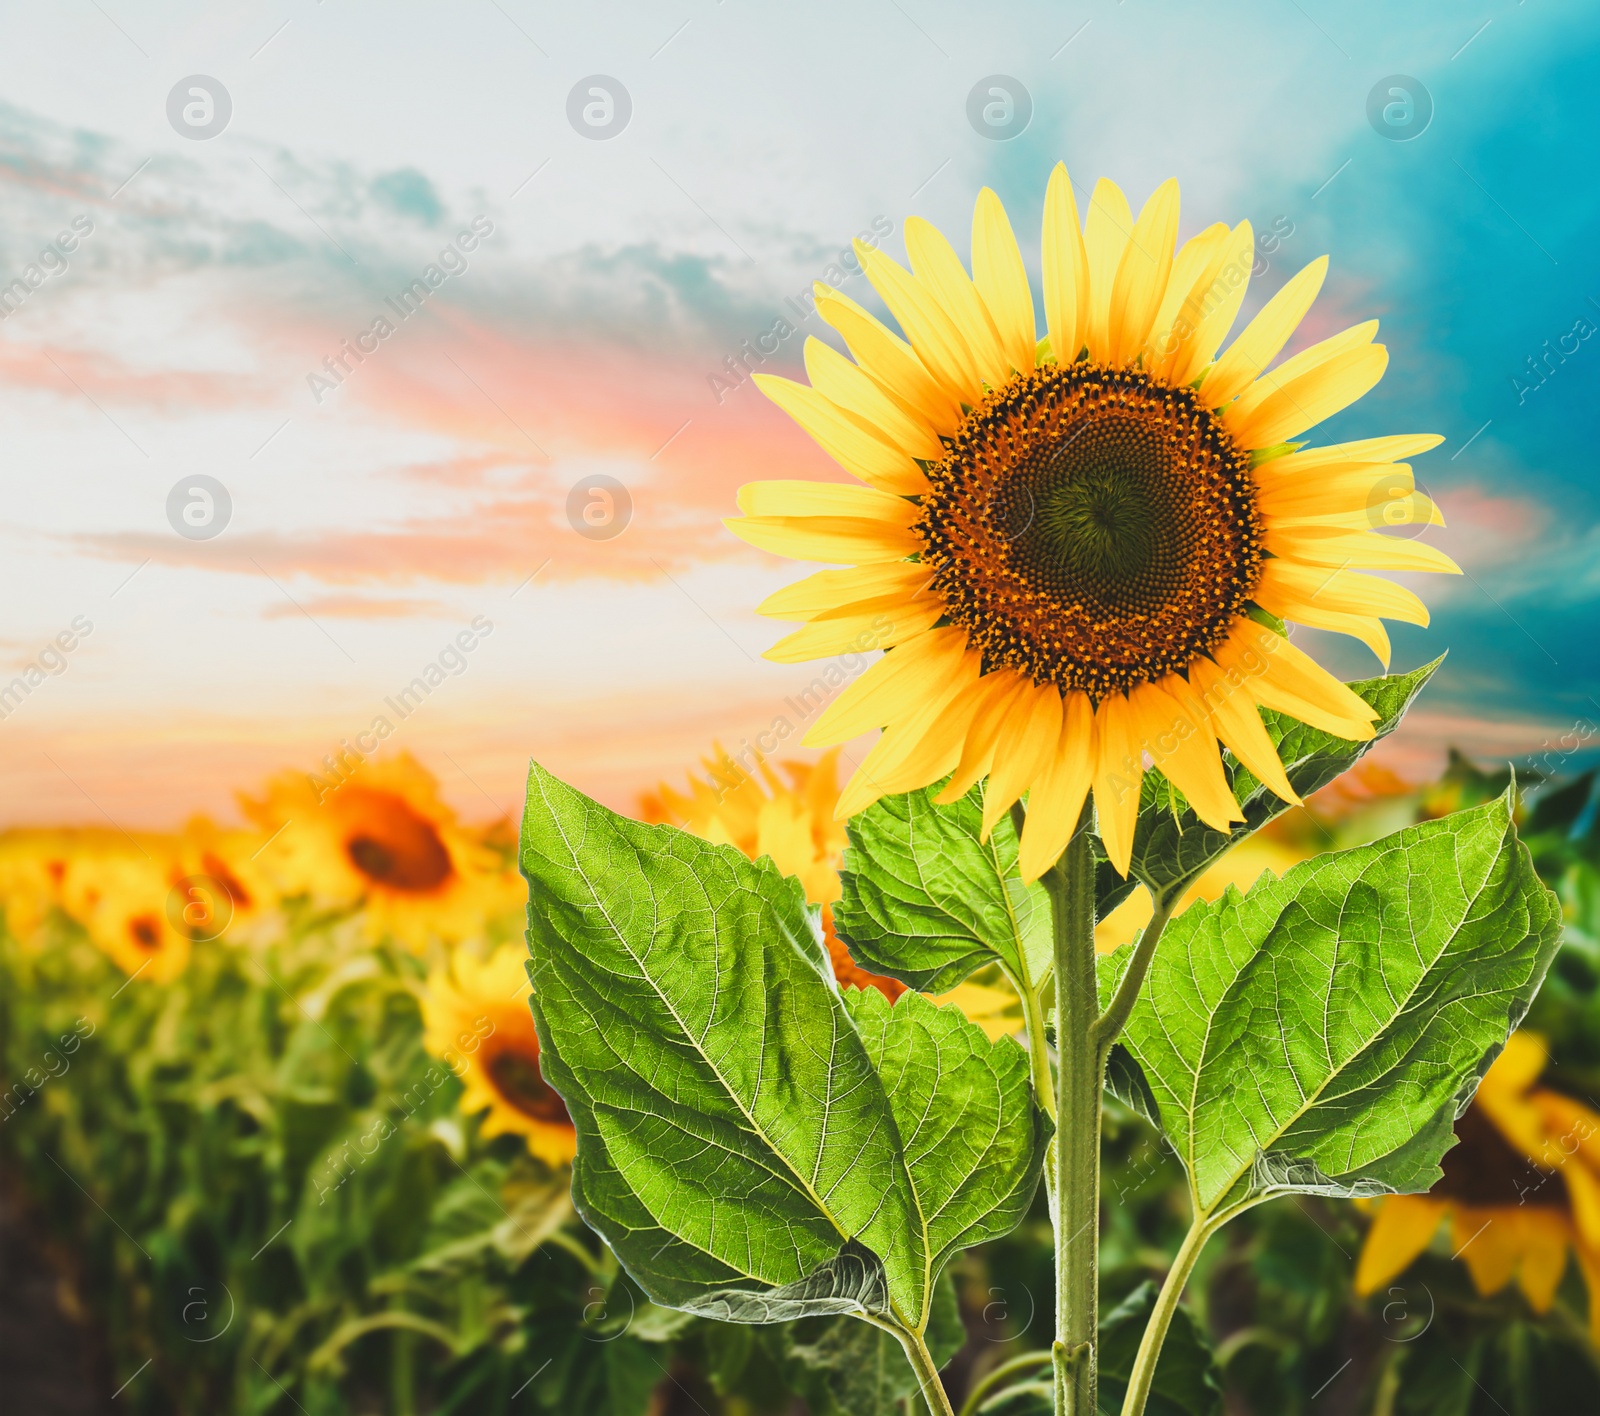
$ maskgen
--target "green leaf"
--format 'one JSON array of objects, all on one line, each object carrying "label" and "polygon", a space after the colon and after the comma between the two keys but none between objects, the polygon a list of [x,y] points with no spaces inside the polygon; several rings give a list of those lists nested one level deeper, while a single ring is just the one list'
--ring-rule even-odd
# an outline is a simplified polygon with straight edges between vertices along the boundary
[{"label": "green leaf", "polygon": [[573,1201],[655,1303],[730,1321],[769,1322],[851,1312],[918,1333],[929,1323],[930,1282],[955,1247],[1010,1230],[1030,1200],[1046,1142],[1032,1104],[1025,1055],[1009,1038],[994,1045],[959,1013],[909,993],[893,1009],[875,989],[842,997],[798,881],[781,877],[773,866],[669,827],[641,825],[608,811],[533,766],[521,852],[529,883],[534,999],[545,1076],[566,1102],[578,1132]]},{"label": "green leaf", "polygon": [[1042,886],[1023,887],[1017,872],[1017,839],[1009,814],[1000,818],[987,843],[979,840],[985,784],[980,783],[958,802],[943,807],[934,803],[944,781],[915,792],[882,798],[848,822],[849,842],[841,869],[842,897],[833,910],[834,927],[854,958],[864,967],[925,992],[947,992],[982,967],[998,961],[1023,986],[1037,983],[1049,970],[1052,944],[1048,898]]},{"label": "green leaf", "polygon": [[[1209,827],[1197,817],[1179,791],[1157,770],[1144,775],[1129,878],[1125,881],[1104,862],[1104,850],[1095,842],[1102,865],[1097,875],[1097,915],[1102,918],[1130,892],[1136,879],[1157,896],[1180,893],[1233,843],[1256,831],[1288,807],[1226,751],[1222,760],[1245,820],[1228,835]],[[1337,778],[1396,727],[1414,699],[1443,661],[1442,657],[1409,673],[1351,682],[1348,687],[1381,714],[1372,740],[1357,743],[1341,739],[1273,710],[1260,710],[1268,733],[1276,745],[1290,783],[1305,798]]]},{"label": "green leaf", "polygon": [[993,1042],[955,1006],[941,1007],[911,991],[891,1005],[880,991],[870,988],[846,992],[845,1001],[887,1091],[926,1232],[932,1272],[937,1273],[958,1249],[1008,1234],[1024,1217],[1037,1184],[1049,1135],[1048,1117],[1032,1104],[1028,1056],[1010,1036]]},{"label": "green leaf", "polygon": [[[1560,915],[1556,898],[1540,883],[1512,825],[1510,793],[1498,801],[1296,866],[1279,879],[1266,874],[1244,895],[1231,888],[1216,903],[1197,902],[1170,924],[1120,1042],[1141,1072],[1163,1128],[1189,1171],[1197,1219],[1276,1192],[1301,1191],[1343,1196],[1425,1190],[1439,1177],[1438,1160],[1453,1142],[1452,1123],[1531,1002],[1558,944]],[[1126,949],[1102,961],[1101,994],[1108,1001],[1127,963]]]},{"label": "green leaf", "polygon": [[[1159,1355],[1145,1412],[1147,1416],[1222,1416],[1223,1395],[1209,1341],[1191,1314],[1181,1306],[1177,1307]],[[1102,1316],[1099,1326],[1099,1401],[1102,1412],[1120,1412],[1138,1348],[1156,1303],[1159,1287],[1152,1281],[1145,1281],[1114,1309]]]},{"label": "green leaf", "polygon": [[915,1327],[924,1311],[926,1265],[910,1182],[883,1087],[861,1082],[876,1076],[831,976],[816,920],[797,881],[781,877],[774,866],[669,827],[644,825],[615,815],[533,765],[521,846],[529,886],[534,999],[546,1077],[567,1103],[580,1137],[573,1175],[573,1202],[656,1302],[729,1320],[771,1321],[817,1313],[897,1311]]},{"label": "green leaf", "polygon": [[[905,1359],[898,1340],[885,1330],[843,1317],[805,1319],[774,1330],[776,1354],[786,1379],[804,1400],[813,1416],[903,1416],[903,1399],[917,1391],[917,1376]],[[954,1286],[947,1273],[936,1284],[927,1341],[936,1366],[942,1367],[966,1341]]]}]

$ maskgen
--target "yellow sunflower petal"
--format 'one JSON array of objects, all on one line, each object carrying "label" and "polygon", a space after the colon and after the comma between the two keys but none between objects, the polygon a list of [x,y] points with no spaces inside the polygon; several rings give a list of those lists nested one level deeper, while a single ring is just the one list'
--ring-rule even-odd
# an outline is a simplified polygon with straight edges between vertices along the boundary
[{"label": "yellow sunflower petal", "polygon": [[1180,202],[1177,180],[1168,178],[1147,201],[1127,241],[1116,270],[1108,313],[1107,336],[1110,362],[1116,365],[1131,364],[1144,349],[1163,301],[1173,266]]},{"label": "yellow sunflower petal", "polygon": [[1217,223],[1184,243],[1175,257],[1166,292],[1152,328],[1148,368],[1155,377],[1167,379],[1185,343],[1198,329],[1203,319],[1203,302],[1210,283],[1206,276],[1214,261],[1219,261],[1227,242],[1228,228],[1225,223]]},{"label": "yellow sunflower petal", "polygon": [[840,820],[860,812],[884,795],[914,790],[940,778],[952,769],[960,741],[954,732],[937,730],[940,719],[980,671],[981,656],[974,651],[964,652],[950,675],[932,684],[923,683],[919,702],[907,718],[892,723],[858,768],[841,795],[836,814]]},{"label": "yellow sunflower petal", "polygon": [[951,780],[935,799],[938,804],[949,804],[962,799],[980,778],[988,774],[993,764],[1003,723],[1030,681],[1025,676],[1014,670],[1004,668],[983,676],[967,690],[966,696],[970,701],[970,711],[963,737],[962,750]]},{"label": "yellow sunflower petal", "polygon": [[982,397],[981,381],[973,355],[963,335],[937,299],[907,271],[883,252],[870,248],[858,239],[853,245],[864,272],[902,328],[923,366],[933,375],[946,394],[961,402],[975,405]]},{"label": "yellow sunflower petal", "polygon": [[873,488],[841,483],[829,483],[800,480],[769,480],[744,484],[737,493],[737,505],[747,516],[796,518],[809,517],[843,517],[877,520],[889,525],[905,527],[914,523],[920,513],[916,504],[896,495]]},{"label": "yellow sunflower petal", "polygon": [[1265,560],[1253,597],[1263,608],[1284,619],[1298,620],[1302,612],[1322,610],[1367,617],[1379,616],[1427,627],[1430,614],[1421,600],[1410,590],[1395,583],[1355,571],[1308,566],[1277,558]]},{"label": "yellow sunflower petal", "polygon": [[847,741],[890,722],[909,716],[926,694],[928,683],[940,683],[957,671],[966,650],[967,635],[964,629],[952,626],[932,630],[887,653],[844,690],[822,714],[803,739],[805,746],[824,747]]},{"label": "yellow sunflower petal", "polygon": [[910,599],[927,585],[930,574],[928,567],[912,562],[892,562],[818,572],[773,593],[757,606],[756,613],[779,620],[809,620],[823,614],[897,592]]},{"label": "yellow sunflower petal", "polygon": [[1049,179],[1044,208],[1041,263],[1042,267],[1044,307],[1051,349],[1060,365],[1072,364],[1087,341],[1091,284],[1087,254],[1070,178],[1064,165],[1058,162]]},{"label": "yellow sunflower petal", "polygon": [[1363,700],[1283,638],[1261,625],[1244,620],[1212,656],[1223,670],[1236,674],[1258,702],[1350,741],[1365,741],[1373,737],[1372,721],[1377,715]]},{"label": "yellow sunflower petal", "polygon": [[1393,462],[1418,455],[1438,446],[1445,440],[1436,434],[1389,435],[1388,436],[1305,449],[1276,458],[1256,470],[1258,475],[1286,477],[1348,464],[1357,465]]},{"label": "yellow sunflower petal", "polygon": [[1393,496],[1388,494],[1394,489],[1391,484],[1375,488],[1370,500],[1341,510],[1302,515],[1270,515],[1270,524],[1287,529],[1314,527],[1359,531],[1417,525],[1446,526],[1441,509],[1424,493],[1414,491]]},{"label": "yellow sunflower petal", "polygon": [[1458,1258],[1465,1263],[1477,1292],[1485,1297],[1497,1292],[1511,1281],[1523,1249],[1520,1211],[1507,1208],[1479,1208],[1462,1206],[1452,1213],[1452,1242]]},{"label": "yellow sunflower petal", "polygon": [[[1578,1157],[1574,1168],[1588,1167],[1591,1174],[1600,1179],[1600,1113],[1565,1095],[1538,1088],[1528,1098],[1538,1110],[1548,1136],[1563,1157]],[[1600,1225],[1595,1230],[1595,1244],[1600,1248]]]},{"label": "yellow sunflower petal", "polygon": [[1091,197],[1083,238],[1088,261],[1089,317],[1086,341],[1092,359],[1104,362],[1110,358],[1110,312],[1117,271],[1134,225],[1134,220],[1125,195],[1113,181],[1103,178],[1097,184]]},{"label": "yellow sunflower petal", "polygon": [[1202,375],[1231,329],[1243,302],[1255,257],[1253,229],[1247,220],[1231,230],[1221,252],[1215,257],[1200,286],[1193,293],[1200,322],[1183,341],[1174,358],[1171,370],[1172,383],[1180,387],[1189,385]]},{"label": "yellow sunflower petal", "polygon": [[1523,1247],[1517,1275],[1519,1286],[1535,1312],[1542,1314],[1550,1309],[1566,1267],[1569,1234],[1566,1217],[1559,1212],[1530,1209],[1525,1215]]},{"label": "yellow sunflower petal", "polygon": [[938,434],[951,435],[959,428],[963,416],[956,402],[923,365],[913,348],[855,302],[819,282],[815,285],[817,314],[843,337],[856,361],[890,397],[899,397]]},{"label": "yellow sunflower petal", "polygon": [[931,628],[944,613],[943,600],[929,595],[921,602],[900,602],[892,609],[887,607],[853,614],[819,617],[775,643],[761,656],[771,662],[789,664],[846,653],[862,653],[896,646]]},{"label": "yellow sunflower petal", "polygon": [[1308,627],[1346,635],[1356,639],[1371,650],[1387,673],[1392,655],[1392,644],[1387,631],[1380,619],[1337,611],[1329,608],[1312,606],[1297,608],[1294,612],[1280,615],[1285,620]]},{"label": "yellow sunflower petal", "polygon": [[1592,1250],[1600,1250],[1600,1177],[1580,1160],[1570,1160],[1561,1170],[1572,1207],[1573,1220],[1583,1243]]},{"label": "yellow sunflower petal", "polygon": [[1382,462],[1341,465],[1318,470],[1315,476],[1299,472],[1281,473],[1275,460],[1253,470],[1259,508],[1270,517],[1312,516],[1401,499],[1415,494],[1415,481],[1410,464]]},{"label": "yellow sunflower petal", "polygon": [[1379,321],[1372,319],[1348,328],[1315,344],[1286,360],[1281,364],[1264,372],[1239,394],[1229,411],[1229,417],[1242,425],[1271,395],[1347,351],[1371,344],[1379,328]]},{"label": "yellow sunflower petal", "polygon": [[901,560],[922,550],[922,540],[912,529],[893,526],[881,520],[843,517],[805,516],[725,518],[724,523],[739,538],[763,551],[797,560],[856,565]]},{"label": "yellow sunflower petal", "polygon": [[986,305],[947,239],[932,225],[919,217],[908,217],[903,232],[915,277],[935,298],[962,336],[980,378],[991,387],[998,387],[1010,377],[1011,361],[1004,350],[998,329]]},{"label": "yellow sunflower petal", "polygon": [[924,474],[908,454],[869,429],[866,423],[845,410],[814,388],[779,377],[757,373],[753,379],[762,392],[795,420],[841,467],[877,488],[912,495],[924,493],[928,485]]},{"label": "yellow sunflower petal", "polygon": [[1094,726],[1094,711],[1085,693],[1070,692],[1064,696],[1061,729],[1053,757],[1042,777],[1029,793],[1024,830],[1019,849],[1019,872],[1025,884],[1033,883],[1058,860],[1072,838],[1090,788]]},{"label": "yellow sunflower petal", "polygon": [[1037,685],[1030,681],[1014,708],[1003,722],[995,756],[995,765],[986,784],[980,838],[986,841],[996,822],[1046,770],[1056,750],[1062,725],[1063,709],[1061,692],[1052,684]]},{"label": "yellow sunflower petal", "polygon": [[1422,1195],[1391,1195],[1384,1198],[1368,1231],[1357,1266],[1354,1283],[1356,1294],[1368,1297],[1404,1271],[1428,1246],[1448,1207],[1445,1202]]},{"label": "yellow sunflower petal", "polygon": [[1222,417],[1236,443],[1243,448],[1261,448],[1281,443],[1318,424],[1361,398],[1380,381],[1388,365],[1388,352],[1384,345],[1371,344],[1349,349],[1272,392],[1249,417],[1234,419],[1226,409]]},{"label": "yellow sunflower petal", "polygon": [[1416,539],[1386,536],[1374,531],[1353,531],[1337,527],[1287,527],[1271,524],[1264,535],[1264,545],[1274,556],[1306,565],[1343,569],[1347,568],[1459,574],[1461,570],[1452,559],[1434,547]]},{"label": "yellow sunflower petal", "polygon": [[[1180,702],[1164,684],[1144,683],[1128,695],[1138,741],[1157,767],[1182,791],[1203,821],[1217,830],[1227,832],[1232,822],[1243,819],[1224,774],[1215,735],[1205,715],[1189,704]],[[1172,686],[1188,698],[1188,686],[1172,676]]]},{"label": "yellow sunflower petal", "polygon": [[998,196],[987,186],[980,191],[974,210],[972,230],[972,280],[991,315],[1009,364],[1023,375],[1032,372],[1035,364],[1036,326],[1034,303],[1026,271],[1011,225]]},{"label": "yellow sunflower petal", "polygon": [[1139,803],[1143,766],[1137,748],[1132,711],[1125,695],[1114,692],[1101,701],[1095,713],[1093,788],[1098,833],[1114,868],[1125,878],[1128,872]]},{"label": "yellow sunflower petal", "polygon": [[945,448],[931,427],[888,396],[866,372],[830,346],[815,337],[807,337],[803,353],[807,375],[816,390],[840,408],[869,425],[873,433],[912,458],[933,461],[944,458]]},{"label": "yellow sunflower petal", "polygon": [[1262,374],[1296,330],[1319,293],[1328,267],[1328,259],[1325,255],[1307,265],[1284,285],[1249,323],[1211,368],[1200,387],[1200,398],[1205,405],[1216,409],[1237,396]]},{"label": "yellow sunflower petal", "polygon": [[1491,1099],[1517,1095],[1527,1091],[1543,1072],[1548,1062],[1548,1046],[1541,1034],[1525,1029],[1519,1029],[1508,1037],[1502,1051],[1481,1081],[1478,1092],[1480,1098]]},{"label": "yellow sunflower petal", "polygon": [[1289,782],[1279,754],[1261,719],[1253,696],[1215,664],[1207,660],[1197,660],[1190,668],[1190,686],[1209,715],[1217,735],[1245,768],[1283,800],[1300,806],[1301,800]]},{"label": "yellow sunflower petal", "polygon": [[954,769],[968,730],[972,709],[971,689],[978,678],[981,656],[969,650],[955,666],[960,688],[934,713],[925,712],[926,704],[919,704],[911,713],[888,724],[879,745],[884,748],[874,767],[886,791],[895,793],[920,789],[946,776]]}]

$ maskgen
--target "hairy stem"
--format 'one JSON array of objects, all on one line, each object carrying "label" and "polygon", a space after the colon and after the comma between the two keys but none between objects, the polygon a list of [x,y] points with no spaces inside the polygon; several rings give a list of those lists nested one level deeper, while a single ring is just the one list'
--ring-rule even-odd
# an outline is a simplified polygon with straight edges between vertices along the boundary
[{"label": "hairy stem", "polygon": [[1056,1339],[1053,1345],[1057,1416],[1096,1416],[1096,1345],[1098,1313],[1098,1243],[1102,1067],[1095,1029],[1099,1017],[1094,939],[1095,909],[1094,861],[1088,833],[1083,823],[1061,859],[1045,878],[1052,906],[1056,991],[1057,1094],[1056,1241]]},{"label": "hairy stem", "polygon": [[939,1376],[937,1369],[921,1334],[896,1327],[891,1329],[899,1340],[916,1375],[923,1400],[933,1416],[955,1416]]},{"label": "hairy stem", "polygon": [[1142,1416],[1149,1394],[1160,1352],[1183,1290],[1206,1242],[1220,1222],[1214,1217],[1195,1220],[1184,1240],[1164,1281],[1136,1355],[1120,1416]]},{"label": "hairy stem", "polygon": [[1100,1063],[1103,1077],[1105,1060],[1128,1019],[1147,973],[1160,937],[1176,903],[1175,894],[1156,899],[1153,913],[1135,948],[1127,969],[1110,1004],[1095,1022],[1093,1031],[1100,1056]]},{"label": "hairy stem", "polygon": [[[1053,1127],[1057,1120],[1056,1080],[1053,1072],[1046,1035],[1041,989],[1018,986],[1017,990],[1023,1009],[1032,1083],[1036,1104],[1048,1115]],[[1047,1199],[1053,1224],[1057,1222],[1058,1136],[1053,1134],[1046,1147],[1044,1168]]]}]

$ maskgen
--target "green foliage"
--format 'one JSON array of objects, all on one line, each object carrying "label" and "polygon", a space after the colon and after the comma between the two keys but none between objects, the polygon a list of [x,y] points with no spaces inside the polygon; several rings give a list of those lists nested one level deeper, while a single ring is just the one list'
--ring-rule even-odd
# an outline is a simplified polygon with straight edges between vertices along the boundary
[{"label": "green foliage", "polygon": [[1009,1230],[1027,1206],[1042,1162],[1045,1128],[1032,1106],[1025,1056],[1011,1040],[992,1044],[967,1020],[909,993],[892,1010],[877,992],[842,997],[799,885],[771,865],[666,826],[647,826],[616,816],[534,766],[523,832],[523,867],[531,885],[530,927],[535,997],[547,1078],[565,1099],[580,1133],[573,1199],[654,1301],[732,1321],[759,1322],[854,1312],[914,1335],[929,1325],[933,1278],[955,1248]]},{"label": "green foliage", "polygon": [[[1558,943],[1560,909],[1515,837],[1509,797],[1440,820],[1422,823],[1372,845],[1321,857],[1186,912],[1171,925],[1122,1039],[1189,1174],[1197,1214],[1208,1215],[1270,1194],[1294,1190],[1343,1195],[1425,1190],[1436,1178],[1455,1116],[1531,1002]],[[1108,999],[1126,963],[1115,955],[1106,965],[1101,991]]]},{"label": "green foliage", "polygon": [[945,785],[942,781],[920,791],[881,798],[848,822],[850,842],[841,870],[842,897],[834,909],[834,926],[862,966],[927,992],[947,992],[982,967],[997,962],[1023,987],[1046,976],[1051,962],[1051,928],[1048,897],[1040,884],[1024,888],[1017,874],[1017,836],[1009,815],[1000,818],[986,843],[980,839],[985,783],[980,783],[956,803],[940,807],[933,802]]},{"label": "green foliage", "polygon": [[600,1343],[603,1305],[618,1307],[616,1269],[563,1233],[564,1248],[547,1242],[572,1221],[564,1181],[528,1157],[514,1137],[487,1142],[455,1111],[461,1084],[421,1048],[418,962],[399,951],[368,946],[357,921],[297,916],[281,937],[254,945],[197,947],[189,970],[168,985],[126,979],[73,926],[59,921],[37,949],[0,935],[0,1060],[9,1079],[22,1078],[83,1017],[87,1034],[55,1075],[0,1123],[0,1147],[52,1231],[71,1245],[107,1338],[115,1383],[134,1377],[115,1405],[133,1412],[404,1412],[469,1400],[473,1412],[508,1412],[516,1389],[534,1379],[516,1409],[641,1416],[658,1366],[617,1360],[623,1348]]},{"label": "green foliage", "polygon": [[[1221,1416],[1223,1396],[1209,1340],[1191,1314],[1181,1308],[1176,1312],[1158,1361],[1146,1412],[1151,1416]],[[1155,1304],[1158,1291],[1156,1283],[1147,1280],[1100,1320],[1100,1403],[1103,1412],[1119,1412],[1138,1346]]]}]

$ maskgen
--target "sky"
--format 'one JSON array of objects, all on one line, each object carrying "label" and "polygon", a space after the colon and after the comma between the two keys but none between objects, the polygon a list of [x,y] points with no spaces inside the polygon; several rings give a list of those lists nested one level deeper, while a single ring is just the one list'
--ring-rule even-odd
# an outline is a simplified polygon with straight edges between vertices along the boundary
[{"label": "sky", "polygon": [[[741,544],[721,524],[746,480],[845,475],[727,362],[758,351],[764,371],[799,377],[803,338],[827,332],[794,301],[830,271],[850,296],[881,310],[864,279],[837,266],[852,237],[871,231],[898,258],[907,215],[929,218],[965,253],[974,197],[987,184],[1005,201],[1036,282],[1040,206],[1051,167],[1065,160],[1082,204],[1098,176],[1113,177],[1137,205],[1169,175],[1184,191],[1180,236],[1247,216],[1261,235],[1246,317],[1303,264],[1328,253],[1332,273],[1296,347],[1373,316],[1392,359],[1380,388],[1313,434],[1316,441],[1430,430],[1448,440],[1414,465],[1450,525],[1430,535],[1467,573],[1422,585],[1434,623],[1394,631],[1396,669],[1450,652],[1445,668],[1385,754],[1418,777],[1453,743],[1485,756],[1564,755],[1600,734],[1600,502],[1593,449],[1600,406],[1599,10],[1577,3],[1124,3],[975,5],[898,0],[778,7],[728,0],[560,6],[512,1],[221,4],[69,0],[0,14],[3,52],[28,57],[0,78],[0,680],[40,667],[35,688],[0,717],[0,824],[106,820],[124,828],[174,826],[195,809],[230,817],[236,790],[364,742],[381,716],[466,816],[514,814],[530,757],[619,808],[663,777],[677,782],[715,740],[735,748],[784,717],[803,727],[812,670],[759,657],[782,631],[752,607],[800,571]],[[1378,672],[1360,645],[1300,630],[1299,642],[1347,678]],[[970,117],[997,84],[1016,98],[997,131]],[[433,687],[402,719],[389,702],[433,664]]]}]

